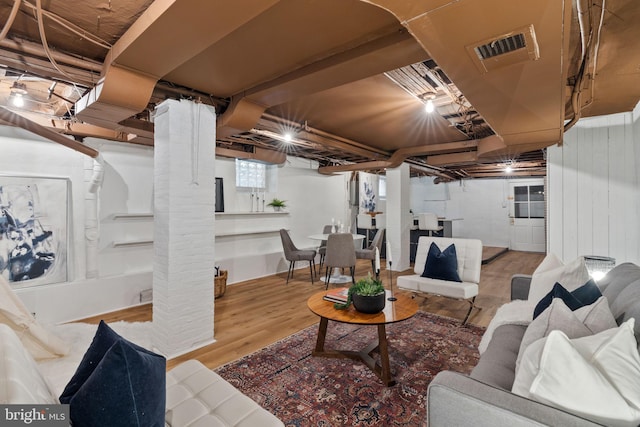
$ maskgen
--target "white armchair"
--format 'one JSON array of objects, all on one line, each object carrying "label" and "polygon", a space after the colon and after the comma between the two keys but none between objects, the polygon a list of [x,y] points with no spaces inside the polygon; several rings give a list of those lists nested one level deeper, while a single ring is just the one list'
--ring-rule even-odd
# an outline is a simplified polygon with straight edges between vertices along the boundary
[{"label": "white armchair", "polygon": [[[476,239],[448,238],[421,236],[418,241],[418,246],[414,266],[414,275],[398,276],[397,281],[398,288],[418,294],[423,293],[439,295],[455,299],[463,299],[469,302],[470,306],[462,324],[466,323],[475,305],[475,299],[479,291],[479,287],[482,256],[482,242]],[[430,246],[433,241],[442,251],[452,244],[455,244],[457,260],[458,274],[462,282],[458,282],[431,278],[422,276]]]}]

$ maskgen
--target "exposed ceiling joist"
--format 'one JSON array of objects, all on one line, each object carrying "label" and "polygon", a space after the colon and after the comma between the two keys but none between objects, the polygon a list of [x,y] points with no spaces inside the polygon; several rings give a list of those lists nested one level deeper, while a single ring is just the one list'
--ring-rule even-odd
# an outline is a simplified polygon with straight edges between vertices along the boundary
[{"label": "exposed ceiling joist", "polygon": [[[432,173],[446,180],[486,175],[487,169],[501,174],[502,163],[528,156],[541,167],[526,167],[532,175],[545,167],[543,149],[562,140],[565,120],[632,110],[640,97],[640,55],[632,43],[640,37],[640,5],[636,0],[596,1],[548,0],[517,2],[509,0],[362,0],[244,0],[240,3],[217,0],[132,0],[106,7],[98,0],[71,3],[60,0],[49,0],[36,15],[30,1],[0,0],[0,21],[8,22],[6,39],[0,41],[0,104],[7,104],[16,98],[11,89],[14,83],[26,84],[25,106],[11,108],[52,116],[56,126],[81,137],[93,132],[133,143],[152,144],[153,107],[167,98],[187,99],[214,105],[220,120],[216,143],[222,148],[251,153],[256,148],[303,156],[335,170],[397,165],[398,160],[408,162],[416,173]],[[38,85],[28,78],[47,78],[60,83],[52,96],[74,101],[83,93],[85,98],[77,103],[42,98],[47,80]],[[297,134],[291,144],[282,143],[279,125],[296,124]],[[37,15],[43,14],[47,45],[42,47]],[[439,144],[452,144],[452,151],[436,152]],[[427,101],[433,101],[434,113],[424,114]],[[14,21],[10,16],[12,7],[20,7]],[[65,84],[74,88],[73,93],[65,93]],[[420,151],[429,145],[431,152]]]}]

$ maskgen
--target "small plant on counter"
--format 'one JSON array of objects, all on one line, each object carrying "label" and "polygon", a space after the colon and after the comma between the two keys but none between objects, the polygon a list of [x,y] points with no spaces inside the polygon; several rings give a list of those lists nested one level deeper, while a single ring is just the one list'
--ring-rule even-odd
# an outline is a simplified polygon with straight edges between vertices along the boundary
[{"label": "small plant on counter", "polygon": [[368,276],[359,280],[349,288],[347,300],[344,304],[336,303],[334,304],[334,308],[339,309],[347,309],[352,302],[352,296],[355,294],[363,296],[377,296],[386,292],[381,280],[373,278],[369,272]]},{"label": "small plant on counter", "polygon": [[274,198],[266,205],[274,208],[274,210],[280,210],[281,208],[285,208],[286,206],[285,200],[281,200],[276,198]]}]

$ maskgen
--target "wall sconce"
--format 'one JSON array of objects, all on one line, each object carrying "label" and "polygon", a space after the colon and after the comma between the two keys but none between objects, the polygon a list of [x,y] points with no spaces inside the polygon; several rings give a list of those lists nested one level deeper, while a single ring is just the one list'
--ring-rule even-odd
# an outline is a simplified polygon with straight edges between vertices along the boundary
[{"label": "wall sconce", "polygon": [[585,260],[585,264],[590,276],[597,282],[605,276],[610,270],[614,268],[616,263],[615,258],[599,256],[587,255],[589,256],[582,256]]}]

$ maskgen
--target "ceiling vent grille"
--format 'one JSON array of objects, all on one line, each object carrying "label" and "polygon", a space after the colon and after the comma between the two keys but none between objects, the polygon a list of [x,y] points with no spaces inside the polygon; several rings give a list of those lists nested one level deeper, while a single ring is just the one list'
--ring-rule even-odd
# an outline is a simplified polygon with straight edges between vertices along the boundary
[{"label": "ceiling vent grille", "polygon": [[510,65],[527,61],[539,59],[539,49],[536,38],[534,28],[530,25],[493,38],[481,41],[465,47],[466,48],[472,60],[480,71],[484,73]]},{"label": "ceiling vent grille", "polygon": [[511,52],[516,50],[526,48],[526,43],[524,34],[520,33],[515,35],[495,40],[490,43],[475,47],[475,51],[480,60],[485,60],[493,57]]}]

